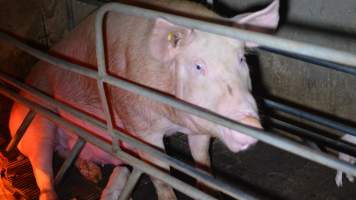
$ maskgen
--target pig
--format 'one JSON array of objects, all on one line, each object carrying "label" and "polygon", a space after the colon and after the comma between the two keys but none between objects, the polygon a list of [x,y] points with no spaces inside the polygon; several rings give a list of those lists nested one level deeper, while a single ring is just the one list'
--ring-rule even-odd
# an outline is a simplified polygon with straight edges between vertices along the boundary
[{"label": "pig", "polygon": [[[181,100],[220,114],[252,127],[261,128],[256,104],[251,92],[251,83],[248,66],[244,57],[245,47],[255,47],[255,44],[176,25],[163,18],[152,19],[109,12],[105,20],[105,41],[107,49],[108,74],[135,82],[160,91]],[[154,147],[164,150],[163,137],[178,132],[187,134],[192,155],[198,165],[209,168],[210,162],[208,151],[210,137],[219,138],[233,153],[244,151],[256,143],[256,139],[239,132],[223,127],[141,96],[109,85],[106,90],[109,94],[115,126],[123,129],[129,134]],[[39,190],[41,200],[57,199],[53,184],[53,171],[51,166],[54,150],[66,158],[77,138],[71,130],[58,126],[38,113],[17,147],[30,160]],[[104,118],[96,81],[87,77],[55,67],[40,60],[31,71],[26,82],[58,100],[101,120]],[[96,69],[94,21],[96,15],[91,15],[49,51],[53,54],[92,69]],[[92,180],[97,180],[101,177],[99,165],[112,164],[116,166],[113,175],[119,178],[122,182],[110,178],[111,188],[106,188],[100,198],[111,199],[117,198],[130,172],[123,166],[123,162],[91,144],[86,144],[75,163],[83,175]],[[256,27],[260,29],[271,30],[277,28],[279,17],[279,0],[274,0],[270,5],[260,11],[238,15],[230,20],[236,26]],[[205,18],[219,18],[215,13],[198,4],[186,1],[152,1],[152,3],[173,10],[194,13]],[[112,139],[110,135],[60,109],[54,109],[29,94],[23,95],[51,109],[62,117],[84,128],[93,134],[108,141]],[[19,104],[15,103],[12,109],[9,126],[12,135],[16,132],[29,109]],[[176,199],[172,188],[157,179],[152,179],[159,200]],[[167,164],[141,151],[135,150],[142,159],[164,169],[170,169]]]},{"label": "pig", "polygon": [[[350,163],[353,164],[355,164],[356,162],[356,158],[352,156],[348,155],[344,153],[339,152],[338,155],[339,159]],[[337,186],[338,187],[342,187],[343,183],[343,172],[339,170],[338,169],[335,178],[335,182]],[[340,138],[344,141],[349,142],[353,144],[356,144],[356,137],[351,135],[346,134]],[[350,174],[346,174],[346,178],[351,182],[354,182],[354,176]]]}]

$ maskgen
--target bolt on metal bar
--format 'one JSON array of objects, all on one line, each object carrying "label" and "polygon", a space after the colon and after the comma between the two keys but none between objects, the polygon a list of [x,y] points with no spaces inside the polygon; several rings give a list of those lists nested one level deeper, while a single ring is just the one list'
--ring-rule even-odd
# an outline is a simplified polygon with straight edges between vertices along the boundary
[{"label": "bolt on metal bar", "polygon": [[121,192],[119,199],[120,200],[128,200],[130,197],[132,192],[136,185],[142,174],[142,171],[136,168],[134,168],[126,183],[124,188]]},{"label": "bolt on metal bar", "polygon": [[[112,152],[112,149],[110,144],[102,139],[94,136],[89,132],[73,123],[66,120],[40,105],[29,100],[13,91],[10,90],[0,84],[0,94],[1,94],[13,100],[23,104],[28,107],[32,108],[35,112],[40,113],[45,117],[54,122],[60,126],[68,128],[74,132],[80,137],[94,145],[116,157],[121,160],[135,167],[143,172],[163,181],[170,185],[174,188],[181,192],[186,194],[191,197],[195,199],[208,200],[218,200],[206,194],[193,187],[188,184],[173,177],[146,163],[145,162],[122,151],[115,153]],[[256,199],[254,198],[240,198],[243,199]]]},{"label": "bolt on metal bar", "polygon": [[71,151],[69,155],[62,165],[56,176],[54,181],[55,185],[58,185],[62,179],[64,175],[69,168],[76,159],[79,154],[83,148],[86,142],[82,139],[79,137],[78,137],[76,142]]},{"label": "bolt on metal bar", "polygon": [[263,99],[264,103],[269,107],[289,114],[299,117],[303,119],[309,120],[316,123],[345,133],[356,136],[356,128],[331,120],[327,118],[303,111],[304,110],[294,108],[285,104],[280,103],[269,99]]},{"label": "bolt on metal bar", "polygon": [[[236,188],[231,186],[220,180],[213,177],[204,171],[195,168],[181,161],[171,157],[166,154],[159,151],[135,139],[120,131],[114,130],[115,134],[118,138],[131,146],[147,153],[167,163],[171,166],[205,183],[214,189],[219,190],[234,197],[234,194],[240,194],[239,200],[243,194],[245,199],[251,199],[249,196],[253,194],[245,194],[241,191]],[[59,101],[45,95],[37,89],[27,85],[1,72],[0,73],[0,79],[9,84],[15,87],[40,99],[42,99],[49,105],[56,109],[64,111],[74,116],[95,126],[103,131],[106,131],[106,127],[104,123],[88,115],[82,113]]]},{"label": "bolt on metal bar", "polygon": [[16,133],[6,148],[6,152],[8,153],[12,151],[18,144],[25,133],[28,127],[31,123],[36,114],[34,111],[30,110],[26,115],[26,116],[20,126],[16,132]]},{"label": "bolt on metal bar", "polygon": [[[297,54],[305,56],[310,56],[316,58],[341,64],[356,68],[356,55],[348,52],[333,49],[310,44],[306,43],[298,42],[269,35],[226,26],[204,21],[198,20],[157,11],[147,9],[129,5],[118,3],[109,3],[102,6],[97,12],[97,19],[101,18],[107,11],[114,11],[131,15],[140,16],[148,18],[157,18],[159,17],[164,18],[176,24],[191,28],[200,29],[200,30],[246,41],[254,42],[262,46]],[[97,23],[101,23],[98,20]]]}]

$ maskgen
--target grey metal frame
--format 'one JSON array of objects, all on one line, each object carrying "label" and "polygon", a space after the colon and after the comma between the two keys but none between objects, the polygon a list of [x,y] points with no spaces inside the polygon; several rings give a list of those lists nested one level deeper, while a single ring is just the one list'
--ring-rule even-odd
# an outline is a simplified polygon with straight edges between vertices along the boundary
[{"label": "grey metal frame", "polygon": [[[113,128],[113,122],[103,84],[108,84],[148,97],[186,112],[235,130],[239,131],[256,138],[261,141],[332,168],[340,170],[356,176],[356,168],[350,164],[329,155],[322,153],[290,140],[268,132],[248,127],[225,117],[165,95],[157,91],[111,76],[106,73],[105,55],[102,34],[102,26],[103,18],[108,11],[112,11],[152,18],[161,17],[177,24],[242,40],[252,41],[267,47],[299,54],[351,66],[352,68],[356,68],[356,56],[349,53],[308,44],[296,42],[267,35],[248,31],[174,15],[117,3],[111,3],[103,6],[97,12],[96,27],[96,36],[98,68],[98,72],[49,55],[26,45],[6,34],[0,32],[0,40],[6,41],[35,56],[59,67],[96,79],[98,84],[107,124],[103,123],[41,93],[36,89],[15,80],[5,74],[0,73],[0,79],[7,83],[32,94],[48,103],[52,106],[70,113],[113,135],[113,146],[94,136],[84,130],[54,114],[46,108],[41,107],[1,85],[0,86],[0,93],[26,105],[35,111],[42,114],[60,125],[66,126],[78,134],[82,139],[95,145],[128,163],[134,166],[134,172],[129,179],[133,183],[123,191],[131,191],[142,172],[162,180],[178,190],[196,199],[215,199],[181,181],[176,179],[121,150],[118,146],[116,141],[121,140],[167,163],[171,166],[193,177],[215,189],[219,190],[237,199],[257,199],[256,195],[242,191],[219,180],[202,171],[175,159]],[[74,154],[69,162],[69,166],[74,159]],[[78,144],[79,153],[81,144]]]}]

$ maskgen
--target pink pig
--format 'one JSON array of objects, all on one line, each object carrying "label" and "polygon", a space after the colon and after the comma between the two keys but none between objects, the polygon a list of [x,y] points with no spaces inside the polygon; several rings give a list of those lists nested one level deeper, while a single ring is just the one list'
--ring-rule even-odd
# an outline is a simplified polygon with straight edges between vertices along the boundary
[{"label": "pink pig", "polygon": [[[202,107],[248,125],[260,128],[256,104],[251,94],[251,82],[248,68],[244,55],[244,47],[251,47],[257,45],[197,30],[175,25],[161,18],[153,20],[110,12],[107,17],[105,27],[106,36],[108,69],[112,75],[124,78],[164,92],[179,99]],[[218,137],[232,152],[241,152],[258,141],[254,138],[207,121],[146,98],[118,88],[108,87],[116,126],[124,128],[129,133],[151,145],[163,149],[163,136],[173,134],[179,131],[188,135],[189,143],[193,157],[199,165],[210,166],[208,150],[210,137]],[[53,184],[52,158],[54,150],[65,157],[73,146],[77,137],[67,129],[59,127],[39,114],[37,114],[17,148],[28,157],[32,165],[37,184],[40,190],[40,199],[57,199]],[[104,119],[96,81],[86,77],[61,69],[40,61],[35,66],[27,79],[28,83],[60,101],[64,102],[99,119]],[[77,27],[50,51],[89,68],[96,68],[94,18],[93,14]],[[117,198],[130,171],[120,166],[122,162],[90,144],[86,144],[75,164],[87,178],[97,180],[100,176],[100,169],[93,163],[117,165],[112,176],[120,179],[111,178],[109,183],[113,188],[105,188],[101,199],[112,199]],[[266,8],[257,12],[240,15],[233,18],[234,23],[269,29],[273,29],[277,26],[279,17],[279,1],[276,0]],[[183,1],[157,1],[161,6],[186,12],[191,11],[203,16],[217,18],[217,15],[200,5]],[[15,104],[12,110],[9,127],[13,135],[16,131],[29,109],[19,104]],[[63,117],[101,137],[111,141],[111,136],[61,110],[53,110]],[[176,199],[172,189],[161,181],[153,179],[159,200]],[[169,169],[168,165],[142,152],[137,151],[142,158],[164,169]],[[22,94],[37,102],[42,103],[30,95]]]}]

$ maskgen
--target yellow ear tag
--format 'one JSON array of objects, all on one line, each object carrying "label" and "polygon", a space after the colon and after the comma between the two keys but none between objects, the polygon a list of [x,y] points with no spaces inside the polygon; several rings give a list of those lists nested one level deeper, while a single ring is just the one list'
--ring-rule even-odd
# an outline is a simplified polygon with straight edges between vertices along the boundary
[{"label": "yellow ear tag", "polygon": [[172,41],[174,36],[173,32],[169,32],[167,36],[168,41]]}]

